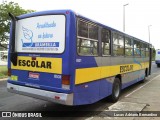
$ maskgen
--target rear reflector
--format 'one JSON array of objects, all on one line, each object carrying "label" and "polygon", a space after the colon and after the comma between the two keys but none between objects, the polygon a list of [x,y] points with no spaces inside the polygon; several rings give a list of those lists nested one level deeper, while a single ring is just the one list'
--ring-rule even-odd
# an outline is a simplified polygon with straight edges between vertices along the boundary
[{"label": "rear reflector", "polygon": [[8,72],[8,76],[11,76],[11,69],[9,67]]},{"label": "rear reflector", "polygon": [[53,97],[58,100],[61,98],[58,96]]},{"label": "rear reflector", "polygon": [[70,85],[70,76],[68,75],[63,75],[62,78],[62,84],[66,85]]}]

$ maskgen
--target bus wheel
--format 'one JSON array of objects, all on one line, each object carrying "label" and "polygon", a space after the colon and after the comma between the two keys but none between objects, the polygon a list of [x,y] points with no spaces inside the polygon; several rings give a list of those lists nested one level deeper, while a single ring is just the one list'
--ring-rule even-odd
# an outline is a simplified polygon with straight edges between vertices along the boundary
[{"label": "bus wheel", "polygon": [[112,92],[111,97],[112,102],[117,102],[119,98],[121,90],[121,83],[119,78],[115,78],[112,88]]}]

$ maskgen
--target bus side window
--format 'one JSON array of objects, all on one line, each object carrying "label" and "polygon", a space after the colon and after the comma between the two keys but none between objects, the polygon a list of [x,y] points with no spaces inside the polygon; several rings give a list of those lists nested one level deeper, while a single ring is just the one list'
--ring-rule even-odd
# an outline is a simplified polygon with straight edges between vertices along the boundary
[{"label": "bus side window", "polygon": [[141,52],[141,57],[144,57],[142,58],[146,57],[145,52],[145,50],[146,44],[142,43]]},{"label": "bus side window", "polygon": [[133,42],[131,38],[127,37],[125,37],[125,56],[133,56]]},{"label": "bus side window", "polygon": [[79,20],[78,23],[78,36],[85,37],[87,38],[88,36],[88,24],[86,22],[82,21]]},{"label": "bus side window", "polygon": [[117,33],[113,33],[113,55],[116,56],[123,56],[124,54],[124,37],[121,35]]},{"label": "bus side window", "polygon": [[98,40],[98,27],[96,25],[90,24],[89,24],[88,28],[89,26],[89,38],[92,39]]},{"label": "bus side window", "polygon": [[141,45],[139,41],[135,40],[134,41],[134,56],[136,57],[140,57],[141,55],[141,51],[140,48],[141,50]]},{"label": "bus side window", "polygon": [[78,28],[77,44],[77,51],[79,55],[90,56],[97,56],[98,54],[98,26],[94,24],[88,23],[90,22],[83,21],[79,19],[78,22],[78,24],[77,28],[78,26],[77,30]]},{"label": "bus side window", "polygon": [[102,55],[110,55],[110,31],[106,29],[103,28],[101,31],[101,35],[102,45]]}]

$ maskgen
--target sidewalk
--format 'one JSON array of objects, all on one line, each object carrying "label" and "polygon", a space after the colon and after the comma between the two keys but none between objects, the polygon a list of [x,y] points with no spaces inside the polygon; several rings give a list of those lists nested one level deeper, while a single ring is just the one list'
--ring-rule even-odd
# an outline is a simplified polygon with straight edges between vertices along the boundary
[{"label": "sidewalk", "polygon": [[1,79],[0,80],[1,81],[5,81],[9,78],[3,78]]},{"label": "sidewalk", "polygon": [[[145,111],[159,111],[158,115],[159,113],[160,115],[160,74],[149,81],[145,83],[139,88],[127,95],[122,99],[108,108],[108,109],[104,110],[104,113],[106,113],[107,114],[97,115],[101,117],[92,117],[87,119],[92,120],[99,120],[103,119],[110,120],[130,120],[152,120],[150,119],[159,120],[160,118],[160,117],[151,117],[153,116],[147,117],[133,117],[135,116],[127,117],[110,117],[105,111],[137,111],[140,113],[140,112]],[[149,112],[151,113],[153,112]]]},{"label": "sidewalk", "polygon": [[[7,66],[7,61],[2,61],[0,58],[0,67],[3,66]],[[0,82],[1,81],[7,80],[7,78],[0,78]],[[1,71],[1,70],[0,69],[0,71]]]}]

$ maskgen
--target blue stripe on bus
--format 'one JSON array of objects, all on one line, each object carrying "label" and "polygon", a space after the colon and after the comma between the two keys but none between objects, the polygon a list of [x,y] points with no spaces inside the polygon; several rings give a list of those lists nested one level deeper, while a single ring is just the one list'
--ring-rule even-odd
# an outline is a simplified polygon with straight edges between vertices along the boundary
[{"label": "blue stripe on bus", "polygon": [[23,43],[23,47],[55,47],[59,47],[59,42],[35,42],[34,44],[33,42],[31,46],[30,45],[31,43]]},{"label": "blue stripe on bus", "polygon": [[[90,82],[82,84],[75,86],[74,93],[74,105],[89,104],[91,104],[100,100],[101,99],[102,99],[112,94],[112,86],[113,84],[107,79],[108,80],[104,79],[101,79],[103,80],[93,81],[95,82]],[[141,77],[133,80],[129,82],[122,84],[122,89],[123,89],[129,86],[135,84],[133,83],[137,83],[137,81],[139,81],[143,80],[145,76],[143,74]]]},{"label": "blue stripe on bus", "polygon": [[[93,81],[95,82],[91,82],[86,84],[82,84],[75,87],[74,92],[74,105],[89,104],[93,103],[99,100],[99,81]],[[84,87],[86,86],[87,88]]]},{"label": "blue stripe on bus", "polygon": [[[87,68],[94,67],[98,67],[97,63],[94,57],[95,56],[78,56],[77,54],[76,60],[80,60],[82,62],[76,62],[76,67],[75,65],[76,70],[78,68]],[[88,61],[89,61],[89,62],[88,63]]]},{"label": "blue stripe on bus", "polygon": [[33,12],[28,14],[24,14],[17,17],[20,19],[22,19],[34,16],[47,15],[51,15],[56,14],[54,15],[58,14],[56,15],[61,14],[66,14],[66,11],[71,12],[69,13],[73,13],[73,11],[72,10],[47,10],[47,11]]}]

